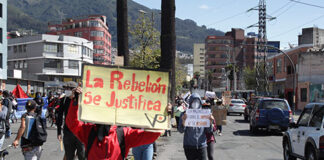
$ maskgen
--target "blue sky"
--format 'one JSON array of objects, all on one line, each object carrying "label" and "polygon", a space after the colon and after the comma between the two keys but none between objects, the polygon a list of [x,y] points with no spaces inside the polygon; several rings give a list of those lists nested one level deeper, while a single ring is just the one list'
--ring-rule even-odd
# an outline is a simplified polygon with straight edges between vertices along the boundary
[{"label": "blue sky", "polygon": [[[258,6],[258,0],[176,0],[176,17],[183,19],[191,19],[197,22],[198,25],[205,25],[209,28],[214,28],[226,32],[231,30],[231,28],[240,28],[245,29],[246,32],[258,32],[258,28],[251,28],[247,29],[245,28],[258,22],[258,11],[245,12],[249,9]],[[287,47],[289,43],[297,45],[298,41],[298,35],[301,34],[302,28],[304,28],[316,26],[320,28],[324,28],[324,0],[295,0],[298,1],[303,2],[319,6],[320,7],[315,7],[293,2],[290,0],[267,0],[267,14],[276,17],[276,19],[267,23],[267,36],[269,40],[277,40],[281,41],[281,48],[283,49]],[[149,8],[160,9],[161,5],[161,0],[133,0]]]}]

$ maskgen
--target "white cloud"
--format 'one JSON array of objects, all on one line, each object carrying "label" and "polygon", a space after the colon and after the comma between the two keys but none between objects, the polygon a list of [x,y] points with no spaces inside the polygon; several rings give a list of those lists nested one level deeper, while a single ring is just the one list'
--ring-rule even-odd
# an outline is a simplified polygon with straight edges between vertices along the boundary
[{"label": "white cloud", "polygon": [[202,5],[198,7],[201,9],[208,10],[209,8],[210,7],[205,4]]}]

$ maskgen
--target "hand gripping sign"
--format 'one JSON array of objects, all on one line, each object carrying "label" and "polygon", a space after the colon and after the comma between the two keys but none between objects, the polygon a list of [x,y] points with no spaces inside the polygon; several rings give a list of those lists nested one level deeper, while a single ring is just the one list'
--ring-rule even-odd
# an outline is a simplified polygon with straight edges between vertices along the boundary
[{"label": "hand gripping sign", "polygon": [[81,101],[80,120],[87,122],[116,125],[137,127],[155,129],[168,129],[168,122],[166,108],[168,103],[169,83],[169,73],[167,72],[149,70],[131,69],[107,66],[83,65],[82,86],[83,91]]}]

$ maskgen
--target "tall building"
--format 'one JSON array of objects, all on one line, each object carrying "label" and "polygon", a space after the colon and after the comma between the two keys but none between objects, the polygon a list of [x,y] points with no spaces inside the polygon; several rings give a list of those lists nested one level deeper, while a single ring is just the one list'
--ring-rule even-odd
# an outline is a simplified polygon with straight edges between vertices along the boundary
[{"label": "tall building", "polygon": [[205,44],[201,43],[194,43],[194,55],[193,64],[194,62],[193,67],[193,73],[199,72],[200,77],[203,79],[204,79],[205,75]]},{"label": "tall building", "polygon": [[49,81],[57,81],[64,82],[73,80],[74,82],[81,78],[81,63],[93,63],[93,43],[83,38],[68,36],[58,35],[40,34],[42,35],[29,36],[17,38],[9,39],[8,44],[8,77],[30,80],[36,80],[48,82]]},{"label": "tall building", "polygon": [[302,34],[298,36],[298,45],[307,44],[313,44],[314,47],[323,48],[324,46],[324,29],[321,29],[317,27],[313,27],[309,28],[303,28],[302,30]]},{"label": "tall building", "polygon": [[91,15],[86,17],[70,18],[63,20],[61,24],[55,24],[49,23],[48,28],[48,34],[61,35],[68,35],[72,36],[81,37],[91,41],[93,41],[93,60],[94,64],[108,65],[113,63],[112,62],[113,57],[111,53],[111,34],[109,33],[109,29],[106,21],[106,17],[101,15]]},{"label": "tall building", "polygon": [[0,81],[1,85],[0,88],[3,89],[4,87],[5,81],[7,78],[7,0],[0,0]]}]

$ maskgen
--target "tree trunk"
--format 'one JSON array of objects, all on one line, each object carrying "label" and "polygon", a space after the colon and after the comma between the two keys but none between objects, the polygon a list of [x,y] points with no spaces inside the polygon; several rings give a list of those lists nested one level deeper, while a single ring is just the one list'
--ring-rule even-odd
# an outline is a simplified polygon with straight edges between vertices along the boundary
[{"label": "tree trunk", "polygon": [[175,80],[175,63],[176,45],[175,24],[175,0],[162,0],[161,6],[162,10],[161,21],[161,58],[160,65],[161,69],[165,69],[171,72],[170,80],[171,86],[170,99],[173,104],[174,102],[176,85]]},{"label": "tree trunk", "polygon": [[129,57],[128,38],[128,17],[127,0],[117,0],[117,32],[118,50],[118,56],[124,56],[124,66],[128,66],[129,64]]}]

